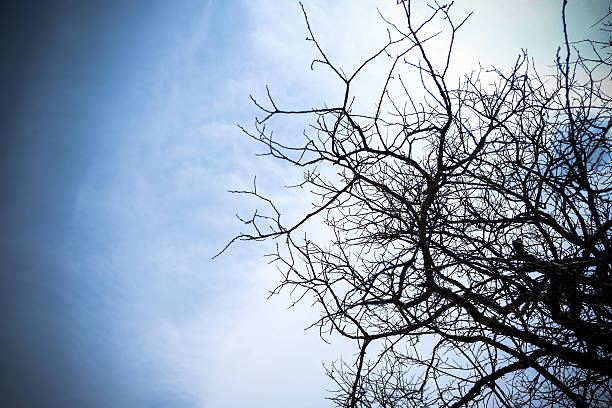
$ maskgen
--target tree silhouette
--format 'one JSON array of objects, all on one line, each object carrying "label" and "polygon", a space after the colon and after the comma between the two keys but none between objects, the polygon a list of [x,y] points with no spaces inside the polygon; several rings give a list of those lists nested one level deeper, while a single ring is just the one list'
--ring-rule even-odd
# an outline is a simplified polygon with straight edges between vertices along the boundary
[{"label": "tree silhouette", "polygon": [[[332,63],[320,45],[304,12],[309,38],[319,55],[312,63],[331,70],[346,89],[342,100],[334,105],[298,110],[280,108],[269,92],[266,104],[252,100],[265,114],[247,134],[265,146],[265,154],[304,169],[303,187],[314,196],[313,209],[293,224],[285,225],[275,203],[256,190],[238,191],[262,199],[263,208],[244,221],[254,232],[239,235],[234,240],[277,240],[276,252],[270,256],[284,274],[276,291],[286,287],[313,298],[321,314],[316,323],[322,334],[335,333],[356,341],[356,360],[336,362],[326,369],[338,388],[329,397],[342,407],[507,406],[609,406],[612,402],[612,167],[611,158],[610,41],[571,43],[567,37],[564,2],[562,12],[565,39],[557,54],[555,74],[540,76],[523,51],[511,69],[481,68],[465,75],[459,83],[448,75],[456,33],[468,19],[454,21],[449,13],[451,5],[430,4],[428,16],[417,18],[410,1],[397,1],[406,18],[402,26],[388,22],[389,42],[348,76]],[[351,86],[369,63],[384,58],[390,65],[371,112],[356,109]],[[277,138],[265,127],[273,117],[298,115],[313,119],[299,146]],[[308,223],[325,226],[328,238],[313,242],[303,230]],[[429,44],[438,41],[447,45],[443,58],[428,51]],[[599,23],[605,31],[609,26],[607,15]],[[439,33],[433,30],[441,23],[447,28]]]}]

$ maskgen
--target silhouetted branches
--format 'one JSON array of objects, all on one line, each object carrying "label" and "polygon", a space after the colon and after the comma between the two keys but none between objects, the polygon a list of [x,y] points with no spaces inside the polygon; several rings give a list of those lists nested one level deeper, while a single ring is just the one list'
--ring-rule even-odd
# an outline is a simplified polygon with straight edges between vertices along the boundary
[{"label": "silhouetted branches", "polygon": [[[341,100],[330,108],[283,109],[268,92],[268,104],[255,101],[265,115],[247,135],[266,146],[265,154],[305,169],[303,186],[315,195],[314,209],[292,225],[284,225],[276,205],[255,190],[241,192],[259,197],[272,215],[257,212],[245,221],[254,231],[235,238],[239,240],[275,239],[282,243],[271,256],[283,273],[282,285],[313,297],[322,315],[315,325],[324,333],[336,333],[355,340],[358,350],[354,361],[341,361],[327,368],[338,389],[330,398],[342,407],[505,406],[609,406],[612,402],[612,226],[611,101],[605,81],[610,75],[609,57],[603,57],[610,42],[589,41],[592,58],[565,37],[564,49],[558,51],[555,76],[539,76],[523,51],[509,71],[481,68],[464,76],[458,87],[447,78],[456,31],[466,22],[453,23],[447,4],[431,4],[428,15],[417,20],[410,1],[399,1],[406,19],[403,25],[389,23],[389,42],[348,76],[333,64],[317,41],[305,14],[309,38],[319,54],[313,62],[331,70],[346,88]],[[351,86],[366,65],[379,58],[389,59],[389,72],[371,113],[355,110]],[[300,146],[274,138],[265,124],[280,116],[306,115],[314,119]],[[304,233],[304,225],[321,219],[330,239],[314,243]],[[431,41],[447,41],[446,58],[432,58],[427,45]],[[445,31],[431,31],[437,23],[445,24]],[[608,30],[608,14],[600,23]]]}]

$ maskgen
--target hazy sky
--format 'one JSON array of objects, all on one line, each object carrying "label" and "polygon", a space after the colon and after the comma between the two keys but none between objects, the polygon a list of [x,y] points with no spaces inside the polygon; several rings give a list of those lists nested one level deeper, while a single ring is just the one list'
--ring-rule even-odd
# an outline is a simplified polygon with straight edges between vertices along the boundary
[{"label": "hazy sky", "polygon": [[[256,159],[257,146],[238,131],[237,122],[250,127],[256,114],[248,95],[264,96],[266,83],[285,106],[300,107],[338,99],[338,86],[326,72],[308,68],[316,54],[308,42],[299,4],[294,0],[208,1],[23,1],[1,6],[1,101],[0,223],[0,315],[2,319],[0,405],[15,407],[327,407],[324,390],[331,386],[323,375],[322,361],[351,357],[351,349],[340,340],[326,346],[315,332],[302,331],[317,316],[305,302],[288,311],[289,295],[266,300],[267,291],[273,288],[279,276],[262,258],[268,246],[241,244],[214,261],[210,260],[241,227],[233,214],[253,211],[255,203],[226,193],[227,189],[249,188],[256,173],[260,188],[277,197],[284,211],[295,214],[308,203],[286,196],[279,187],[299,180],[301,174],[273,161]],[[560,1],[483,1],[458,1],[458,16],[471,9],[476,12],[458,39],[457,70],[493,63],[502,69],[513,63],[521,48],[527,48],[543,69],[551,63],[560,40]],[[335,61],[348,70],[383,43],[387,35],[375,7],[392,17],[394,1],[304,1],[312,26]],[[579,40],[601,12],[607,10],[609,1],[570,0],[570,35]]]}]

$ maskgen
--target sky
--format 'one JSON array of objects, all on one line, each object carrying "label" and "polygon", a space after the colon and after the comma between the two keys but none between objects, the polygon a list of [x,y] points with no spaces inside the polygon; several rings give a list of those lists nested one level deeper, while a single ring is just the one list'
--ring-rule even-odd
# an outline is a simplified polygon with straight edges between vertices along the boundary
[{"label": "sky", "polygon": [[[226,191],[249,188],[256,174],[259,189],[274,197],[290,219],[308,207],[308,198],[288,194],[281,186],[299,182],[302,172],[254,154],[262,149],[240,132],[237,123],[252,128],[257,111],[248,96],[265,97],[265,84],[284,106],[301,107],[337,101],[341,90],[330,74],[322,69],[310,70],[310,61],[315,57],[297,1],[247,0],[97,1],[19,1],[1,6],[0,165],[0,321],[3,333],[0,339],[0,405],[15,407],[329,407],[325,390],[331,388],[321,363],[354,356],[349,343],[333,337],[329,345],[320,340],[317,332],[304,330],[318,315],[307,302],[288,309],[292,299],[289,293],[267,298],[280,276],[262,257],[271,245],[240,243],[213,261],[212,257],[242,228],[234,214],[248,215],[258,204]],[[550,66],[560,39],[560,0],[496,2],[477,0],[457,2],[457,15],[475,12],[461,33],[455,55],[458,74],[480,64],[508,68],[525,47],[540,68]],[[348,71],[386,41],[386,31],[376,9],[393,18],[395,1],[304,1],[312,27],[332,59]],[[571,38],[581,39],[610,3],[606,0],[573,0],[568,7]],[[376,69],[360,83],[365,96],[375,90]],[[301,124],[277,123],[279,131],[299,137]]]}]

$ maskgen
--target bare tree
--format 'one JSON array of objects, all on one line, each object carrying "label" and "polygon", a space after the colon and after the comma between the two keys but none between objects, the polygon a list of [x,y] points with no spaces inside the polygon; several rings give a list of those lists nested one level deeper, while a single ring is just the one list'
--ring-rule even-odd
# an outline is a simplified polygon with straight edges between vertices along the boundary
[{"label": "bare tree", "polygon": [[[315,324],[323,335],[336,333],[356,341],[356,361],[339,361],[327,368],[338,389],[329,397],[341,407],[510,406],[610,406],[612,399],[612,169],[610,132],[612,117],[609,83],[611,62],[606,41],[569,42],[563,5],[564,45],[558,50],[555,75],[540,76],[524,51],[511,69],[481,68],[464,76],[457,86],[448,78],[455,35],[468,18],[455,22],[450,14],[451,4],[430,4],[428,16],[418,19],[409,0],[397,2],[404,15],[403,25],[388,22],[389,41],[349,76],[331,62],[315,37],[305,13],[308,36],[319,55],[312,63],[331,70],[345,87],[344,98],[334,105],[299,110],[283,109],[268,93],[268,103],[254,102],[265,114],[247,134],[265,146],[267,155],[305,169],[301,186],[312,193],[314,208],[296,223],[285,225],[275,203],[255,190],[239,192],[260,198],[264,207],[243,221],[254,229],[234,240],[277,240],[277,250],[271,257],[284,274],[278,290],[287,287],[314,298],[321,315]],[[357,110],[351,85],[375,59],[386,59],[390,66],[372,112]],[[274,117],[299,115],[313,119],[299,146],[275,138],[266,126]],[[312,242],[304,230],[309,223],[322,223],[330,233],[324,242]],[[446,41],[446,55],[432,57],[427,46],[434,41]],[[442,23],[446,31],[431,31]],[[421,89],[414,92],[415,77]],[[602,28],[610,28],[605,17]]]}]

